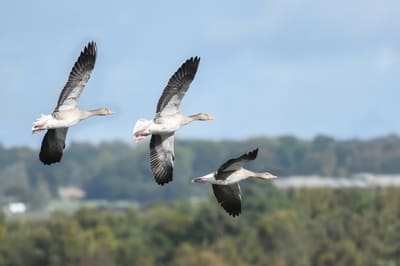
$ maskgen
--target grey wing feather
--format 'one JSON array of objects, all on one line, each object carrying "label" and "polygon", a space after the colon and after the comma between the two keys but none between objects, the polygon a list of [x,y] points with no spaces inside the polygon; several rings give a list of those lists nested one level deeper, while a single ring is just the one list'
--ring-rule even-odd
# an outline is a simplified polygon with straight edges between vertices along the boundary
[{"label": "grey wing feather", "polygon": [[77,106],[77,101],[81,93],[89,80],[90,76],[95,64],[97,51],[96,50],[96,42],[89,42],[88,44],[81,53],[78,59],[75,63],[70,73],[69,78],[62,91],[59,97],[57,105],[56,110],[70,109]]},{"label": "grey wing feather", "polygon": [[194,78],[197,71],[200,60],[199,57],[192,57],[184,62],[182,65],[173,75],[170,79],[161,96],[158,102],[156,111],[158,115],[169,115],[178,112],[180,104],[191,83]]},{"label": "grey wing feather", "polygon": [[60,161],[62,157],[65,146],[65,141],[68,129],[69,128],[58,128],[56,129],[49,129],[46,133],[42,141],[41,149],[39,154],[39,158],[44,164],[49,165]]},{"label": "grey wing feather", "polygon": [[239,157],[226,161],[225,163],[221,165],[217,171],[217,174],[222,174],[222,172],[229,171],[235,171],[239,169],[243,166],[243,164],[251,160],[252,160],[256,159],[258,152],[258,148],[248,153],[244,154]]},{"label": "grey wing feather", "polygon": [[234,217],[239,215],[241,212],[241,201],[240,188],[239,184],[235,183],[237,184],[225,185],[220,185],[214,184],[212,185],[214,194],[218,202],[228,214]]},{"label": "grey wing feather", "polygon": [[161,135],[153,134],[151,138],[150,145],[150,162],[151,170],[156,181],[158,185],[163,185],[173,180],[174,153],[174,134],[165,135]]}]

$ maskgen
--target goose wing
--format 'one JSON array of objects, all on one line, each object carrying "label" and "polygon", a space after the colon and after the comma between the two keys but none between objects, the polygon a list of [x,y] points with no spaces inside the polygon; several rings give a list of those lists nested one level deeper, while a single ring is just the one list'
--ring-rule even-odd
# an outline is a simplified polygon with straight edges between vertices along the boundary
[{"label": "goose wing", "polygon": [[94,68],[95,63],[96,59],[96,42],[89,42],[88,44],[81,53],[78,59],[75,63],[70,73],[69,78],[62,91],[59,97],[57,105],[56,110],[64,110],[71,109],[77,106],[77,101],[80,95],[87,83],[90,77],[91,73]]},{"label": "goose wing", "polygon": [[214,194],[218,202],[228,214],[234,217],[239,215],[241,212],[241,202],[240,187],[238,183],[234,183],[236,184],[226,185],[222,185],[212,184]]},{"label": "goose wing", "polygon": [[69,128],[58,128],[54,129],[48,129],[42,141],[41,148],[39,155],[39,158],[44,164],[49,165],[60,161],[62,157],[65,146],[65,141],[68,129]]},{"label": "goose wing", "polygon": [[217,176],[219,175],[224,176],[222,172],[230,172],[235,171],[239,169],[243,166],[243,164],[251,160],[252,160],[256,159],[258,152],[258,148],[250,152],[244,154],[239,157],[231,159],[222,164],[217,171]]},{"label": "goose wing", "polygon": [[162,135],[153,134],[151,138],[150,145],[150,160],[151,170],[156,181],[159,185],[163,185],[168,182],[172,181],[173,177],[174,155],[174,134]]},{"label": "goose wing", "polygon": [[180,104],[191,83],[194,78],[197,71],[200,60],[200,57],[191,57],[190,59],[186,60],[178,70],[173,74],[159,99],[156,110],[157,114],[162,116],[167,115],[174,114],[178,112]]}]

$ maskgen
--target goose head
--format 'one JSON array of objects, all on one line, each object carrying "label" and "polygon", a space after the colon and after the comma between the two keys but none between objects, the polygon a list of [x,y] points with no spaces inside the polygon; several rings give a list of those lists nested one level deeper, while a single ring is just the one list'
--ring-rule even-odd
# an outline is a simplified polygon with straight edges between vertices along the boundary
[{"label": "goose head", "polygon": [[204,121],[213,120],[213,118],[210,114],[204,113],[200,113],[190,116],[193,120],[197,120]]},{"label": "goose head", "polygon": [[268,172],[264,172],[266,173],[256,173],[255,177],[262,179],[266,179],[266,180],[270,179],[274,179],[278,178],[278,177]]},{"label": "goose head", "polygon": [[115,113],[113,111],[108,108],[101,108],[91,111],[96,115],[110,115]]},{"label": "goose head", "polygon": [[213,173],[210,173],[204,176],[198,177],[192,179],[192,183],[206,183],[210,182],[215,181],[215,172],[211,172]]},{"label": "goose head", "polygon": [[100,109],[88,110],[90,111],[80,110],[79,116],[80,120],[86,119],[90,117],[97,116],[101,116],[110,115],[114,113],[109,109],[107,108],[98,108]]}]

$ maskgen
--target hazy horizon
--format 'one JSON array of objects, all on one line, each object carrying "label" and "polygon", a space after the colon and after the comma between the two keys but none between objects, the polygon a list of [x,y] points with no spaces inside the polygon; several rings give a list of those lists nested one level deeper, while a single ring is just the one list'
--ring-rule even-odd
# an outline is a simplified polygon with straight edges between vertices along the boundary
[{"label": "hazy horizon", "polygon": [[[332,138],[336,141],[370,141],[383,138],[392,137],[400,138],[400,134],[395,133],[391,133],[368,137],[355,137],[341,138],[326,134],[317,134],[313,136],[308,137],[304,137],[293,134],[267,135],[258,135],[242,137],[233,138],[206,138],[180,135],[179,132],[175,135],[177,136],[176,141],[198,141],[221,142],[242,142],[260,139],[275,139],[285,137],[293,137],[299,140],[311,141],[318,137],[325,137]],[[95,146],[114,142],[118,142],[126,144],[132,147],[136,147],[143,144],[148,145],[150,141],[150,137],[148,137],[138,143],[135,143],[132,138],[125,139],[121,138],[113,138],[92,140],[80,139],[67,139],[66,144],[66,149],[68,149],[71,144],[87,144]],[[39,149],[41,143],[29,144],[7,144],[0,141],[0,145],[7,149],[14,148],[23,148],[25,147],[33,149]],[[45,135],[43,132],[41,136]]]}]

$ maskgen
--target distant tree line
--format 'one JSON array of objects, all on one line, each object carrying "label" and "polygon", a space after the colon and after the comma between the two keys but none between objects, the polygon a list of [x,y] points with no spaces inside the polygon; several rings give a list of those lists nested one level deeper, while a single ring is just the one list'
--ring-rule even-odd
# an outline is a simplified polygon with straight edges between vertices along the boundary
[{"label": "distant tree line", "polygon": [[234,218],[230,217],[218,206],[212,197],[199,201],[185,200],[155,203],[140,210],[133,208],[123,212],[114,212],[84,208],[71,215],[59,212],[54,213],[47,219],[5,219],[0,216],[0,266],[93,266],[128,266],[132,265],[149,266],[155,265],[176,266],[202,266],[206,265],[221,266],[290,266],[360,266],[399,265],[400,259],[400,188],[370,190],[354,189],[337,190],[319,189],[277,190],[270,182],[255,180],[242,185],[244,199],[244,210],[241,216]]},{"label": "distant tree line", "polygon": [[62,163],[49,166],[42,165],[38,159],[38,151],[24,147],[5,148],[0,145],[0,198],[5,200],[17,197],[21,200],[32,202],[33,207],[39,208],[50,199],[56,197],[58,186],[75,186],[85,189],[88,198],[95,199],[101,198],[113,200],[122,199],[133,200],[142,203],[199,196],[204,195],[204,187],[191,184],[189,178],[204,174],[216,168],[228,158],[239,155],[256,147],[260,148],[258,159],[247,166],[258,171],[269,171],[281,177],[295,175],[348,176],[359,172],[382,173],[400,173],[400,138],[394,134],[384,137],[368,140],[336,140],[327,136],[318,136],[311,140],[300,139],[292,136],[269,138],[261,137],[238,141],[178,140],[176,147],[176,159],[173,183],[162,187],[155,185],[149,169],[148,144],[134,145],[121,142],[106,142],[96,145],[85,143],[73,143],[66,149]]}]

